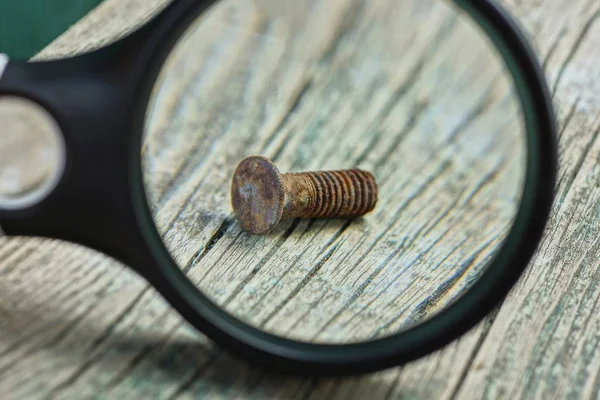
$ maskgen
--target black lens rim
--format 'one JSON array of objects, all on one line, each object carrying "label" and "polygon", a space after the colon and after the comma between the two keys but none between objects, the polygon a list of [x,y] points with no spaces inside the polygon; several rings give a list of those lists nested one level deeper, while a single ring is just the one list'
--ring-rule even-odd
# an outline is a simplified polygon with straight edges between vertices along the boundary
[{"label": "black lens rim", "polygon": [[419,325],[394,335],[368,342],[347,344],[313,344],[278,337],[248,325],[229,314],[196,289],[170,257],[153,223],[143,184],[141,150],[146,111],[152,88],[164,59],[181,34],[198,15],[217,1],[176,0],[153,25],[152,37],[162,37],[161,45],[156,47],[155,61],[147,69],[145,94],[139,96],[136,130],[134,140],[131,174],[131,185],[137,220],[141,229],[149,251],[156,262],[156,270],[145,275],[157,289],[188,321],[222,347],[229,349],[251,361],[289,373],[312,376],[341,376],[371,372],[403,364],[439,349],[468,331],[500,304],[526,268],[543,234],[553,201],[557,167],[557,149],[555,116],[544,75],[532,50],[517,25],[502,8],[490,0],[453,0],[486,32],[497,47],[513,76],[525,115],[528,152],[524,191],[515,222],[501,250],[482,276],[473,286],[450,306]]}]

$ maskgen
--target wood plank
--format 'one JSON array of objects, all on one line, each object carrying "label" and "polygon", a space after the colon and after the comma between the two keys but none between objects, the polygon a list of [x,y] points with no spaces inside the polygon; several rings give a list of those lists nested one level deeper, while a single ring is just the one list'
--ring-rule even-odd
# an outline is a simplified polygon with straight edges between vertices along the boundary
[{"label": "wood plank", "polygon": [[557,107],[561,126],[560,150],[562,163],[559,177],[558,198],[546,237],[527,273],[500,311],[490,332],[475,360],[482,368],[469,374],[460,392],[464,396],[515,398],[597,398],[599,394],[597,373],[600,360],[598,348],[598,292],[596,286],[598,269],[597,240],[599,228],[597,214],[598,190],[598,131],[600,127],[597,112],[599,106],[596,53],[600,31],[598,3],[582,1],[576,2],[557,1],[545,4],[543,11],[533,2],[515,6],[515,10],[528,16],[529,27],[536,27],[539,48],[546,57],[546,69],[555,90],[554,101]]},{"label": "wood plank", "polygon": [[[85,397],[151,398],[193,397],[232,398],[448,398],[597,397],[598,352],[597,348],[598,294],[593,283],[598,268],[595,241],[599,231],[596,219],[598,146],[594,139],[598,128],[595,72],[596,68],[597,2],[559,0],[543,3],[515,0],[506,4],[522,19],[535,41],[552,83],[558,82],[554,99],[561,122],[561,183],[549,233],[526,275],[498,313],[456,342],[425,359],[389,371],[353,379],[316,381],[280,376],[252,368],[218,350],[186,324],[144,282],[121,265],[91,251],[72,245],[43,240],[3,239],[0,244],[0,398]],[[139,22],[131,15],[147,18],[160,3],[130,0],[110,0],[43,53],[47,57],[93,48]],[[295,97],[303,93],[298,70],[290,74],[287,108]],[[323,156],[313,162],[319,167],[330,161]],[[314,81],[305,96],[319,87]],[[285,123],[298,123],[301,114]],[[405,122],[407,117],[400,115],[396,122]],[[309,228],[301,222],[295,230]],[[235,230],[233,223],[223,236]],[[278,128],[278,119],[269,127]]]}]

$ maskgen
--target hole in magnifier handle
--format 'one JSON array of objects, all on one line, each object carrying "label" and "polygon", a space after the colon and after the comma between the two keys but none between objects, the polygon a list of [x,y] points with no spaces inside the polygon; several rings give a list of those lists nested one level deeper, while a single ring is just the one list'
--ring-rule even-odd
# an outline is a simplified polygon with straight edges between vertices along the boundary
[{"label": "hole in magnifier handle", "polygon": [[35,205],[44,199],[53,191],[61,177],[65,166],[65,145],[60,128],[52,116],[41,106],[29,100],[14,96],[1,96],[0,101],[0,124],[1,128],[0,147],[0,210],[15,210],[27,208]]}]

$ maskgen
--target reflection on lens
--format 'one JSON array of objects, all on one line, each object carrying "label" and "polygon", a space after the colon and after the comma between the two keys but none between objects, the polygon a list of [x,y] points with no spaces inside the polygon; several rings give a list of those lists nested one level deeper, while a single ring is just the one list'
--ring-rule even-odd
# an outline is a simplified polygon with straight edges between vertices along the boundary
[{"label": "reflection on lens", "polygon": [[[476,282],[501,246],[518,210],[526,159],[525,136],[521,108],[510,77],[495,47],[473,21],[450,2],[438,0],[314,0],[310,1],[234,0],[220,2],[191,25],[167,60],[156,83],[148,110],[142,151],[145,187],[156,227],[173,259],[202,293],[224,309],[250,325],[287,338],[316,343],[351,343],[389,336],[416,325],[447,307]],[[252,235],[241,229],[230,203],[230,182],[237,164],[249,155],[264,155],[285,172],[359,168],[374,173],[380,190],[376,210],[359,219],[284,220],[267,235]]]}]

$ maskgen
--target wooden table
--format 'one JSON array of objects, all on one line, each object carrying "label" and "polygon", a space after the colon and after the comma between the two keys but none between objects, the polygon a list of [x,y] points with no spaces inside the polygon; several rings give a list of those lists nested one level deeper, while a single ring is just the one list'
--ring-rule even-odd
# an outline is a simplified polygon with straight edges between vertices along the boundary
[{"label": "wooden table", "polygon": [[[312,380],[279,375],[252,368],[215,347],[186,323],[142,280],[125,267],[97,253],[72,245],[45,240],[12,238],[0,241],[0,398],[198,398],[509,398],[599,397],[599,318],[598,255],[597,237],[600,226],[598,215],[600,146],[596,141],[600,127],[596,112],[600,107],[596,92],[598,70],[595,55],[600,35],[600,5],[597,1],[555,0],[542,3],[531,0],[503,2],[522,22],[540,56],[553,92],[560,128],[561,165],[555,206],[545,237],[527,272],[500,309],[459,340],[426,358],[398,368],[358,378]],[[39,57],[59,57],[94,48],[126,32],[143,21],[164,4],[163,0],[107,0],[41,53]]]}]

